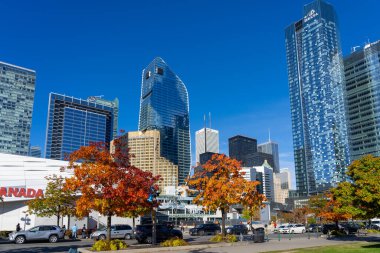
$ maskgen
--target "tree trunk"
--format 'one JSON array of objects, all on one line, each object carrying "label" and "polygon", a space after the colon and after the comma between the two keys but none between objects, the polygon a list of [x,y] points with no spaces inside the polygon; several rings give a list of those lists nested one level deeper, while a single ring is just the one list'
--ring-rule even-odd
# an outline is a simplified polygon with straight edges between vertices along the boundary
[{"label": "tree trunk", "polygon": [[111,217],[113,216],[109,215],[107,217],[107,241],[110,242],[111,238]]},{"label": "tree trunk", "polygon": [[70,220],[71,216],[69,215],[68,214],[67,228],[68,229],[70,229]]},{"label": "tree trunk", "polygon": [[226,236],[225,223],[226,217],[226,213],[224,208],[221,209],[222,213],[222,235],[225,236]]},{"label": "tree trunk", "polygon": [[57,226],[59,226],[60,214],[60,208],[58,205],[57,216]]},{"label": "tree trunk", "polygon": [[133,226],[132,229],[133,227],[132,231],[134,235],[135,227],[135,217],[133,217]]},{"label": "tree trunk", "polygon": [[156,233],[157,235],[156,230],[156,211],[154,207],[152,209],[152,245],[155,245],[156,243]]}]

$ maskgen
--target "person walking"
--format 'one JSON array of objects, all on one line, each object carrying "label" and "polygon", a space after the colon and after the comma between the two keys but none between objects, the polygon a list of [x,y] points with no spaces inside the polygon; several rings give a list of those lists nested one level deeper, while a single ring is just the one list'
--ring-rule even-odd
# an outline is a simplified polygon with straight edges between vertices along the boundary
[{"label": "person walking", "polygon": [[21,229],[19,222],[16,226],[16,232],[19,232]]},{"label": "person walking", "polygon": [[75,239],[77,238],[77,228],[76,223],[72,228],[72,238]]},{"label": "person walking", "polygon": [[86,239],[86,226],[87,225],[83,224],[82,233],[82,239]]}]

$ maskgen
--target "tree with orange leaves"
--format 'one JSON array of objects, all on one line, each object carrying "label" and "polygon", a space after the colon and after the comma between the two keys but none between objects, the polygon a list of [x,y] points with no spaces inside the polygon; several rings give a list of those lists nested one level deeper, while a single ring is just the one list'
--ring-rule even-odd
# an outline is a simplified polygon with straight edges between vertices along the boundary
[{"label": "tree with orange leaves", "polygon": [[94,210],[107,217],[107,240],[110,241],[111,229],[111,217],[114,215],[122,216],[126,213],[146,208],[152,207],[151,203],[147,202],[150,192],[151,187],[158,188],[156,184],[161,176],[153,176],[152,173],[143,171],[135,167],[130,165],[128,152],[122,139],[119,138],[114,141],[114,148],[111,154],[108,148],[104,143],[92,143],[88,146],[84,146],[70,154],[69,159],[69,168],[74,168],[74,176],[66,179],[65,187],[78,193],[78,197],[76,201],[76,213],[78,217],[85,217],[90,211]]},{"label": "tree with orange leaves", "polygon": [[257,188],[260,183],[261,182],[255,181],[245,181],[243,187],[243,192],[241,198],[241,204],[244,206],[246,214],[249,216],[250,220],[250,224],[252,224],[253,218],[253,217],[257,216],[257,214],[261,208],[265,207],[265,205],[263,202],[267,200],[265,196],[265,195],[259,193],[257,189]]},{"label": "tree with orange leaves", "polygon": [[[260,206],[261,197],[256,196],[257,192],[255,188],[256,183],[247,182],[243,177],[241,170],[240,162],[239,162],[224,155],[214,154],[210,160],[205,164],[203,166],[203,170],[197,173],[191,178],[188,181],[190,191],[196,192],[197,196],[193,200],[195,204],[202,205],[206,211],[210,210],[215,212],[218,208],[222,213],[222,234],[226,235],[225,225],[226,215],[232,205],[244,203],[254,209],[255,199]],[[254,196],[252,202],[248,200],[248,196]]]}]

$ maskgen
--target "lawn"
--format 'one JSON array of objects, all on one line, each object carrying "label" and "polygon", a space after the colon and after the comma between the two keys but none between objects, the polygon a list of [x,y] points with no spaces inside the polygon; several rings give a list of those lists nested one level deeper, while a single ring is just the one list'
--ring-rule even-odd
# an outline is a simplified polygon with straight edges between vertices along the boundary
[{"label": "lawn", "polygon": [[380,243],[375,242],[377,243],[357,243],[340,245],[332,246],[316,247],[310,248],[298,249],[285,251],[281,251],[279,252],[300,253],[353,253],[380,253]]}]

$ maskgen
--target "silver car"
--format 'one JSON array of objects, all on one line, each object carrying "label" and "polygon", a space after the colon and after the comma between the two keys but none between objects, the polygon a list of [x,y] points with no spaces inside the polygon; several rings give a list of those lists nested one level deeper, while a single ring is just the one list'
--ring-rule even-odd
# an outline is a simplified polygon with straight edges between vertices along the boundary
[{"label": "silver car", "polygon": [[[111,239],[124,239],[128,240],[132,238],[133,233],[132,231],[132,227],[129,225],[125,225],[119,224],[121,225],[112,225],[111,228]],[[106,239],[107,230],[106,229],[96,231],[91,234],[90,238],[97,240],[97,239],[102,240]]]},{"label": "silver car", "polygon": [[37,226],[25,231],[13,232],[9,234],[9,240],[14,242],[18,244],[21,244],[27,241],[38,240],[48,240],[53,243],[57,242],[59,239],[63,239],[64,237],[64,230],[59,227],[60,226],[47,225],[43,225],[41,226]]}]

